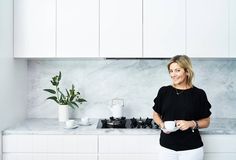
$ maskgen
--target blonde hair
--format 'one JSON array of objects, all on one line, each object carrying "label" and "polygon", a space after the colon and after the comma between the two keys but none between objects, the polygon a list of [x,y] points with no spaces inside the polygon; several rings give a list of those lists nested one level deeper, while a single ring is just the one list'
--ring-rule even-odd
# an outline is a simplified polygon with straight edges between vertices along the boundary
[{"label": "blonde hair", "polygon": [[187,72],[187,85],[191,86],[192,88],[192,81],[194,77],[194,74],[191,61],[189,57],[185,55],[177,55],[172,58],[170,60],[167,66],[168,67],[168,71],[170,71],[170,66],[172,63],[176,63]]}]

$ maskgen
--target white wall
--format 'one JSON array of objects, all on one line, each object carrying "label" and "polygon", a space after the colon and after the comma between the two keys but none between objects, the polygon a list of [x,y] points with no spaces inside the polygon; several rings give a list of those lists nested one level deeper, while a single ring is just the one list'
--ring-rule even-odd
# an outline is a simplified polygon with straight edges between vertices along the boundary
[{"label": "white wall", "polygon": [[[27,102],[27,61],[22,59],[18,60],[13,59],[13,0],[0,0],[0,131],[8,127],[21,120],[25,118],[25,109]],[[1,137],[0,140],[0,152],[1,150],[2,143],[1,145]],[[1,152],[0,153],[0,160],[1,160]]]}]

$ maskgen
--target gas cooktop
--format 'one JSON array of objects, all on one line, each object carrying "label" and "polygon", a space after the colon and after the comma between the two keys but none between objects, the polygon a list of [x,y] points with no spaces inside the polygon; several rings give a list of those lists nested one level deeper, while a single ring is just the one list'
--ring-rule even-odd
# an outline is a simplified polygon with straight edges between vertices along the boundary
[{"label": "gas cooktop", "polygon": [[152,118],[134,118],[128,119],[125,117],[117,118],[111,117],[108,119],[100,119],[98,123],[97,128],[105,129],[110,128],[117,128],[130,129],[134,128],[149,129],[159,129],[158,125],[154,122]]}]

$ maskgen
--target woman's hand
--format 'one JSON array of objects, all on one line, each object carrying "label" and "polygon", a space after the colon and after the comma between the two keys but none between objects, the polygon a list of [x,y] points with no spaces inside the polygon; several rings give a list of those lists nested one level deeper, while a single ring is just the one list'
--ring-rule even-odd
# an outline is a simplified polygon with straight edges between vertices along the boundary
[{"label": "woman's hand", "polygon": [[184,131],[190,128],[194,128],[195,124],[194,125],[193,121],[179,120],[176,121],[176,125],[180,130]]}]

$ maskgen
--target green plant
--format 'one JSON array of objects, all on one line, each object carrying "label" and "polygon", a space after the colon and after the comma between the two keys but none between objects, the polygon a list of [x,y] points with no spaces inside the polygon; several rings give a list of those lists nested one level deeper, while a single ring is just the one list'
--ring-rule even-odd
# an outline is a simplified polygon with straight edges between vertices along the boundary
[{"label": "green plant", "polygon": [[81,103],[86,102],[86,100],[80,97],[80,93],[79,91],[75,91],[75,88],[73,84],[72,83],[72,88],[68,90],[66,88],[66,95],[62,93],[62,92],[59,87],[59,85],[62,75],[60,71],[59,70],[59,75],[53,76],[51,82],[52,85],[55,86],[55,90],[53,89],[44,89],[44,91],[48,92],[54,95],[52,96],[47,98],[47,100],[53,100],[57,103],[61,105],[67,105],[75,109],[75,107],[79,108],[78,103],[83,104]]}]

